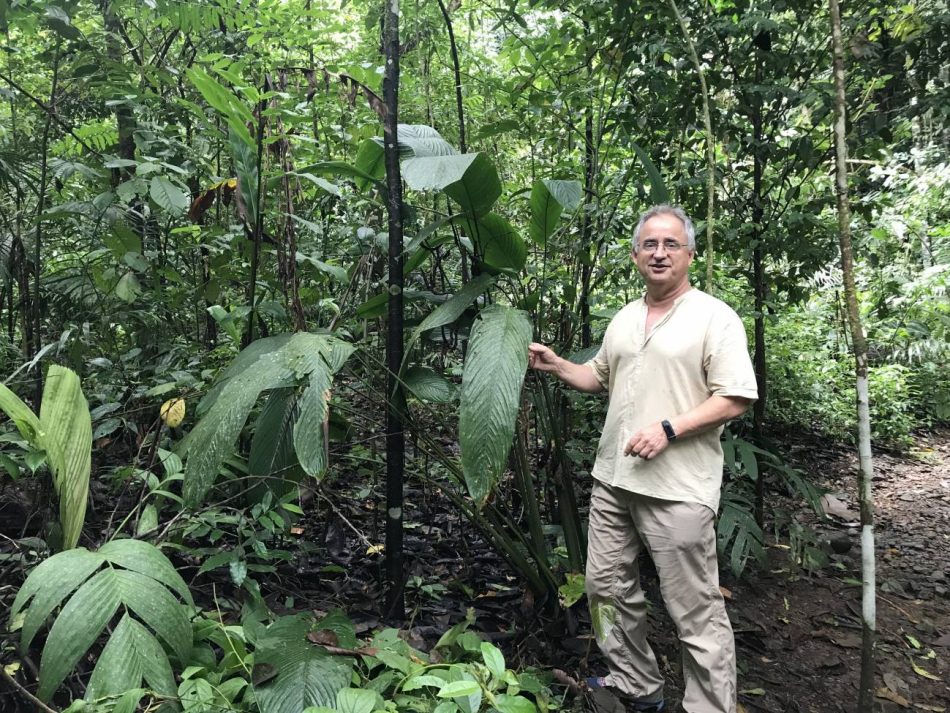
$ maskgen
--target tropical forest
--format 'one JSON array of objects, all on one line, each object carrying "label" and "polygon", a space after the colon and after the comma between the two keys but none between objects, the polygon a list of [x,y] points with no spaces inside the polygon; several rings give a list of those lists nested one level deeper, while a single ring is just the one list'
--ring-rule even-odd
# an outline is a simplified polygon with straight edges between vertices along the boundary
[{"label": "tropical forest", "polygon": [[[940,0],[0,0],[0,709],[5,713],[301,713],[946,712],[950,704],[950,6]],[[667,565],[642,546],[622,567],[638,571],[638,605],[666,700],[631,698],[609,685],[605,632],[615,627],[616,606],[594,604],[588,566],[594,462],[614,392],[585,394],[535,364],[538,352],[575,371],[601,355],[608,324],[653,284],[641,264],[642,250],[689,265],[686,288],[715,298],[739,316],[757,399],[721,429],[718,511],[709,520],[713,599],[725,608],[734,638],[734,685],[726,708],[697,706],[693,646],[662,582]],[[636,242],[641,215],[656,205],[690,216],[696,239]]]}]

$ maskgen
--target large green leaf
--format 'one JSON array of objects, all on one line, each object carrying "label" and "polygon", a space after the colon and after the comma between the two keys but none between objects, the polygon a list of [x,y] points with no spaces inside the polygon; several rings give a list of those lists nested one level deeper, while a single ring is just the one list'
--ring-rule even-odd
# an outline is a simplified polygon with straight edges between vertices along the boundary
[{"label": "large green leaf", "polygon": [[455,385],[433,370],[426,367],[414,366],[407,370],[403,378],[406,388],[414,395],[421,400],[436,403],[448,403],[455,399],[457,389]]},{"label": "large green leaf", "polygon": [[[108,544],[95,553],[80,548],[59,553],[40,564],[31,572],[14,602],[11,614],[14,618],[28,605],[20,641],[24,649],[29,647],[40,624],[69,596],[49,632],[41,657],[39,697],[47,700],[100,636],[121,605],[131,615],[141,620],[117,628],[112,637],[119,636],[117,642],[110,641],[100,658],[103,673],[92,676],[100,690],[112,686],[114,677],[143,676],[152,688],[168,695],[174,693],[174,683],[167,657],[154,634],[166,641],[182,662],[188,659],[193,637],[187,609],[169,590],[175,590],[187,604],[192,602],[188,588],[167,559],[157,548],[145,542],[119,539]],[[127,661],[129,646],[134,646],[140,661]],[[108,689],[114,693],[126,688]],[[140,678],[128,685],[137,686]]]},{"label": "large green leaf", "polygon": [[255,145],[247,126],[255,123],[254,117],[251,111],[242,100],[199,67],[194,67],[186,70],[186,74],[208,103],[221,114],[228,124],[230,131],[234,132],[243,143],[250,147]]},{"label": "large green leaf", "polygon": [[192,641],[192,630],[186,610],[168,589],[162,586],[154,586],[155,580],[145,575],[128,570],[114,570],[115,583],[121,600],[126,606],[132,612],[169,645],[181,661],[187,661]]},{"label": "large green leaf", "polygon": [[40,420],[42,433],[41,445],[46,451],[60,501],[60,519],[63,530],[63,549],[76,547],[85,517],[91,466],[92,429],[88,405],[80,387],[79,377],[69,369],[53,364],[48,371],[41,405]]},{"label": "large green leaf", "polygon": [[4,411],[13,422],[23,437],[35,445],[38,445],[37,440],[41,429],[39,420],[31,409],[5,385],[0,384],[0,410]]},{"label": "large green leaf", "polygon": [[229,133],[229,142],[232,152],[235,170],[238,178],[239,198],[247,213],[246,220],[251,227],[257,224],[259,207],[258,202],[258,193],[259,171],[257,151],[255,146],[246,144],[232,129]]},{"label": "large green leaf", "polygon": [[32,571],[30,576],[18,592],[10,611],[10,620],[14,619],[25,605],[29,602],[21,633],[21,639],[24,650],[28,649],[39,628],[53,611],[81,584],[89,578],[103,563],[104,559],[100,554],[90,552],[84,548],[76,548],[60,553],[56,557],[44,560]]},{"label": "large green leaf", "polygon": [[160,175],[152,177],[149,187],[149,195],[156,204],[173,215],[181,215],[188,209],[190,202],[187,193],[166,177]]},{"label": "large green leaf", "polygon": [[[264,355],[278,351],[291,340],[294,334],[280,334],[256,340],[243,349],[218,377],[215,384],[198,404],[197,411],[198,415],[202,415],[208,412],[229,382],[238,377],[252,366]],[[291,386],[292,382],[286,385]]]},{"label": "large green leaf", "polygon": [[296,453],[303,470],[311,477],[320,477],[327,467],[326,443],[324,437],[324,424],[327,418],[329,391],[333,379],[328,365],[324,364],[321,368],[314,369],[309,376],[309,383],[300,398],[300,415],[294,426],[293,440]]},{"label": "large green leaf", "polygon": [[277,676],[253,687],[261,713],[298,713],[308,706],[319,706],[334,707],[338,691],[348,687],[352,670],[352,659],[330,655],[321,647],[312,644],[306,639],[310,629],[310,620],[304,614],[280,619],[270,626],[259,641],[255,656],[255,664],[275,667]]},{"label": "large green leaf", "polygon": [[108,696],[117,696],[128,690],[139,688],[144,680],[154,691],[162,695],[172,697],[176,695],[175,679],[167,657],[157,639],[142,625],[126,614],[120,621],[100,655],[86,690],[85,700],[89,701]]},{"label": "large green leaf", "polygon": [[652,161],[647,153],[644,149],[634,142],[630,142],[635,153],[641,162],[646,172],[651,185],[650,198],[651,203],[655,205],[669,202],[669,194],[666,187],[659,170]]},{"label": "large green leaf", "polygon": [[[265,403],[256,422],[248,460],[248,468],[251,475],[269,478],[278,478],[288,481],[299,480],[300,470],[293,444],[293,434],[299,411],[299,407],[294,388],[273,390]],[[276,483],[269,482],[267,487],[274,488]]]},{"label": "large green leaf", "polygon": [[62,610],[51,629],[42,653],[40,669],[40,683],[37,696],[47,701],[100,635],[117,610],[120,603],[119,593],[115,583],[112,569],[104,569],[94,576],[72,596]]},{"label": "large green leaf", "polygon": [[486,291],[493,283],[495,278],[485,273],[474,277],[457,292],[431,312],[415,329],[410,340],[410,344],[414,342],[422,332],[447,325],[456,321],[480,294]]},{"label": "large green leaf", "polygon": [[[397,135],[400,157],[422,157],[458,155],[458,151],[441,136],[438,131],[428,125],[419,125],[399,124],[397,128]],[[371,140],[382,150],[384,146],[384,137],[376,137]]]},{"label": "large green leaf", "polygon": [[488,212],[501,194],[501,183],[495,166],[482,152],[444,156],[409,158],[402,163],[402,175],[408,186],[416,191],[440,190],[457,202],[465,212],[473,216],[479,216]]},{"label": "large green leaf", "polygon": [[183,492],[186,504],[192,507],[197,506],[213,483],[226,456],[230,455],[252,408],[264,390],[281,387],[294,379],[294,372],[290,370],[278,352],[264,355],[257,360],[254,368],[241,373],[241,378],[235,378],[228,382],[211,408],[179,445],[179,455],[187,455]]},{"label": "large green leaf", "polygon": [[[243,360],[241,369],[227,369],[228,382],[216,396],[212,406],[179,446],[179,453],[188,456],[184,477],[184,492],[186,503],[191,506],[198,504],[212,485],[225,457],[230,454],[252,408],[263,391],[293,386],[308,376],[312,388],[315,381],[313,374],[319,374],[318,385],[321,395],[330,387],[330,376],[338,370],[353,351],[353,346],[327,335],[302,332],[260,348]],[[308,389],[300,400],[301,413],[295,427],[295,451],[305,471],[315,476],[321,469],[317,446],[322,447],[322,439],[304,444],[304,436],[297,437],[297,429],[305,429],[308,438],[313,436],[314,424],[299,425],[306,419],[326,414],[325,405],[318,405],[315,398],[307,400]]]},{"label": "large green leaf", "polygon": [[499,269],[510,268],[518,270],[522,269],[526,263],[527,249],[523,240],[514,227],[503,217],[495,213],[489,213],[476,219],[461,219],[460,222],[469,236],[478,244],[482,259],[486,264]]},{"label": "large green leaf", "polygon": [[580,203],[581,195],[581,184],[577,181],[538,180],[533,183],[530,201],[531,213],[531,221],[529,225],[529,237],[535,244],[543,245],[557,227],[563,210],[574,211]]},{"label": "large green leaf", "polygon": [[366,139],[359,146],[354,163],[354,167],[366,176],[359,175],[353,176],[358,189],[365,191],[367,187],[385,178],[385,153],[381,144],[371,139]]},{"label": "large green leaf", "polygon": [[472,332],[463,373],[459,429],[463,471],[469,492],[479,507],[484,504],[492,488],[504,471],[514,432],[519,407],[521,390],[527,367],[527,353],[532,334],[531,324],[524,312],[496,304],[483,310]]},{"label": "large green leaf", "polygon": [[111,563],[138,573],[144,574],[173,590],[187,603],[192,604],[192,598],[188,586],[165,555],[153,545],[144,541],[128,538],[112,540],[101,547],[95,555],[103,557]]}]

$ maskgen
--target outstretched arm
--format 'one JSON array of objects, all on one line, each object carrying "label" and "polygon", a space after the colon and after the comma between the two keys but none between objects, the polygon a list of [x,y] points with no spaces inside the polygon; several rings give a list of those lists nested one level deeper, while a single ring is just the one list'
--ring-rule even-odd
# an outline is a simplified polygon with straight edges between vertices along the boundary
[{"label": "outstretched arm", "polygon": [[589,393],[598,393],[604,390],[594,373],[588,366],[581,364],[576,364],[556,355],[550,348],[538,343],[530,343],[529,348],[529,367],[539,371],[552,373],[569,386],[579,391]]}]

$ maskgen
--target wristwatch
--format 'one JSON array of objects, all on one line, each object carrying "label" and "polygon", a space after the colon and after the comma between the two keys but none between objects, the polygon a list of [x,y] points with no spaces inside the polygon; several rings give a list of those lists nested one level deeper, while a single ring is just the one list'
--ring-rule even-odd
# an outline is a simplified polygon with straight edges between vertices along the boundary
[{"label": "wristwatch", "polygon": [[663,420],[661,424],[666,436],[670,442],[674,441],[677,437],[677,436],[669,420]]}]

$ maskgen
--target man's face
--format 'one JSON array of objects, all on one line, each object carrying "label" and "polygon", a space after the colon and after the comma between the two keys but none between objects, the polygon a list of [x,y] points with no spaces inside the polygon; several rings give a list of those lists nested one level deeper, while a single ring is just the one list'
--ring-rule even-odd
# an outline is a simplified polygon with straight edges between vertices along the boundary
[{"label": "man's face", "polygon": [[[688,269],[694,257],[694,252],[686,247],[687,240],[683,223],[673,214],[660,214],[650,218],[642,227],[639,238],[639,247],[633,252],[633,258],[639,271],[649,286],[661,287],[674,289],[688,281]],[[674,251],[667,250],[663,244],[668,241],[673,241],[684,246]],[[648,241],[656,241],[658,246],[654,253],[642,248]]]}]

